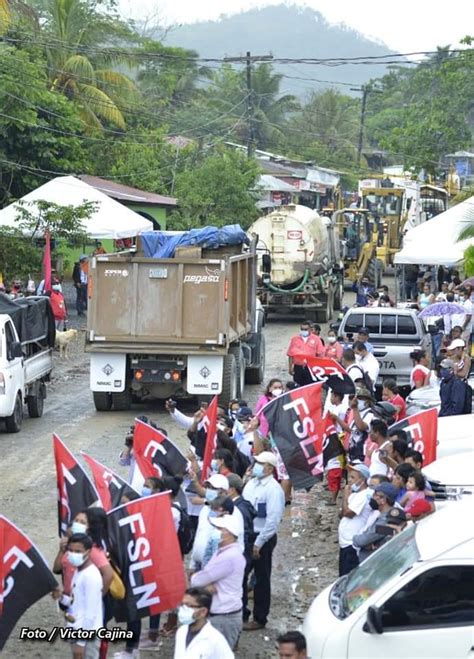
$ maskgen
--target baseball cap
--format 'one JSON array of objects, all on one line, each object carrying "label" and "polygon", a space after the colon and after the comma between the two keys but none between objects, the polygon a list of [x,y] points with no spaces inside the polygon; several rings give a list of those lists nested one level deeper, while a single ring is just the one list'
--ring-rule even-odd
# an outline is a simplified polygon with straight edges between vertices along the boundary
[{"label": "baseball cap", "polygon": [[369,334],[368,328],[366,327],[360,327],[358,331],[359,334],[363,334],[368,336]]},{"label": "baseball cap", "polygon": [[358,472],[366,481],[369,479],[370,475],[370,471],[368,467],[364,464],[363,463],[360,463],[356,464],[348,464],[346,469],[350,469]]},{"label": "baseball cap", "polygon": [[268,451],[264,451],[254,456],[255,461],[256,461],[263,464],[269,464],[275,467],[277,466],[277,462],[276,457],[273,452]]},{"label": "baseball cap", "polygon": [[441,361],[440,366],[443,368],[449,369],[453,369],[455,365],[455,364],[453,360],[449,358],[446,358]]},{"label": "baseball cap", "polygon": [[239,409],[237,415],[237,419],[241,420],[251,418],[253,415],[252,409],[248,407],[244,406]]},{"label": "baseball cap", "polygon": [[89,257],[85,254],[81,254],[79,258],[79,261],[87,260],[88,258]]},{"label": "baseball cap", "polygon": [[228,490],[229,484],[227,477],[221,474],[214,474],[204,482],[210,484],[213,488],[219,489]]},{"label": "baseball cap", "polygon": [[237,492],[242,492],[244,485],[242,478],[237,474],[231,473],[227,476],[229,487],[229,488],[233,488],[237,490]]},{"label": "baseball cap", "polygon": [[463,348],[465,347],[465,343],[464,340],[460,339],[456,339],[451,342],[451,343],[447,348],[447,350],[453,350],[457,348]]},{"label": "baseball cap", "polygon": [[356,387],[356,395],[359,399],[360,398],[372,399],[372,395],[370,391],[367,388],[363,387]]},{"label": "baseball cap", "polygon": [[388,524],[401,524],[407,521],[407,516],[405,512],[402,508],[398,507],[394,507],[390,509],[387,515],[386,520]]},{"label": "baseball cap", "polygon": [[384,495],[388,502],[395,502],[398,494],[398,491],[392,484],[384,482],[375,487],[374,490],[375,493],[380,493]]},{"label": "baseball cap", "polygon": [[424,514],[432,512],[432,507],[430,503],[425,499],[417,499],[407,507],[407,513],[409,513],[412,518],[418,517]]},{"label": "baseball cap", "polygon": [[209,518],[209,522],[215,527],[224,529],[228,530],[231,534],[237,538],[239,535],[239,526],[235,517],[229,514],[226,514],[220,517]]}]

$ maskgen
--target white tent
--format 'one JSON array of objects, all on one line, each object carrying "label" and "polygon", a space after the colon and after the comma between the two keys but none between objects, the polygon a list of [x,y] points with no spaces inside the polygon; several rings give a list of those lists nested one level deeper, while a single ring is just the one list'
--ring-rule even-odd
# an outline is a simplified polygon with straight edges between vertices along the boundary
[{"label": "white tent", "polygon": [[474,238],[458,242],[459,235],[463,229],[474,224],[474,196],[451,208],[430,220],[408,231],[404,238],[402,250],[396,254],[394,259],[396,264],[414,264],[451,267],[463,260],[463,254],[466,248],[474,244]]},{"label": "white tent", "polygon": [[[28,202],[33,202],[37,200],[43,200],[60,205],[79,205],[87,201],[97,202],[97,206],[95,211],[88,220],[83,220],[83,225],[88,236],[93,239],[117,239],[134,237],[143,232],[153,230],[153,223],[84,182],[72,176],[66,176],[53,179],[24,196],[21,201]],[[18,208],[17,201],[0,211],[0,225],[19,226],[15,220]],[[26,208],[33,213],[38,209],[35,205],[29,206],[27,203]]]}]

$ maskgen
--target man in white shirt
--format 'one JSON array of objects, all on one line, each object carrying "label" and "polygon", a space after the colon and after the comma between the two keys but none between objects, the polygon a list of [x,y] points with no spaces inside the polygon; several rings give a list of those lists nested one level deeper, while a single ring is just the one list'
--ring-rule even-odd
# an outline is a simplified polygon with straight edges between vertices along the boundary
[{"label": "man in white shirt", "polygon": [[[251,566],[254,570],[255,576],[253,620],[248,622],[250,612],[247,608],[247,590],[244,578],[244,630],[249,631],[261,629],[265,627],[270,609],[271,597],[271,580],[272,558],[273,551],[277,543],[277,532],[285,507],[285,498],[283,490],[273,476],[273,472],[277,465],[276,456],[271,452],[265,451],[255,456],[255,463],[252,469],[252,477],[243,489],[243,497],[251,503],[258,514],[254,520],[254,531],[256,536],[253,549],[253,560]],[[248,568],[245,575],[248,576]]]},{"label": "man in white shirt", "polygon": [[212,603],[212,595],[205,588],[192,587],[185,592],[181,605],[178,610],[178,618],[180,625],[176,635],[174,659],[234,659],[234,655],[223,635],[209,623],[209,615]]},{"label": "man in white shirt", "polygon": [[389,471],[389,467],[384,460],[388,454],[388,448],[391,443],[391,441],[388,435],[388,429],[387,425],[383,420],[374,418],[370,423],[369,436],[372,441],[377,444],[378,448],[373,451],[369,468],[370,476],[378,475],[387,476]]},{"label": "man in white shirt", "polygon": [[338,530],[339,542],[339,577],[348,574],[359,562],[357,553],[352,544],[352,540],[365,526],[371,512],[371,509],[368,502],[370,497],[367,491],[367,481],[369,477],[369,468],[363,464],[348,465],[348,483],[343,490],[343,500],[340,515],[340,521]]},{"label": "man in white shirt", "polygon": [[361,342],[354,342],[354,351],[356,356],[357,364],[367,373],[370,378],[372,386],[374,392],[380,369],[380,364],[373,354],[368,351],[365,344]]},{"label": "man in white shirt", "polygon": [[[100,571],[90,560],[90,553],[92,549],[92,540],[85,534],[80,533],[71,535],[67,545],[67,559],[76,569],[73,577],[71,597],[72,602],[66,614],[66,619],[70,628],[96,632],[103,627],[103,610],[102,591],[103,583]],[[72,653],[73,659],[99,659],[100,639],[94,638],[86,641],[76,641],[72,646]]]}]

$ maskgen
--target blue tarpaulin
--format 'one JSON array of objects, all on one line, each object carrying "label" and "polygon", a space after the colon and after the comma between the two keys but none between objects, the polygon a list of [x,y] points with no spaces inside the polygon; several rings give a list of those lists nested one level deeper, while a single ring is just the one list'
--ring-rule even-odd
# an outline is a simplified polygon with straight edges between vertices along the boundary
[{"label": "blue tarpaulin", "polygon": [[200,229],[195,229],[175,235],[171,235],[161,231],[147,232],[140,234],[146,258],[172,258],[177,247],[186,246],[198,246],[209,249],[214,249],[223,246],[237,245],[245,243],[248,244],[249,240],[246,234],[238,224],[224,226],[223,228],[211,227],[207,227]]}]

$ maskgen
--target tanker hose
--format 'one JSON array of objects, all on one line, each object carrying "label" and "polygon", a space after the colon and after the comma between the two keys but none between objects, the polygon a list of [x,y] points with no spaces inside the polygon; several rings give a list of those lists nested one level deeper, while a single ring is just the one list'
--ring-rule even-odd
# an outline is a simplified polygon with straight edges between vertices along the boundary
[{"label": "tanker hose", "polygon": [[299,285],[294,288],[290,289],[283,289],[276,286],[270,283],[268,287],[272,292],[279,293],[297,293],[301,291],[307,282],[309,278],[310,274],[310,270],[306,269],[302,280]]}]

